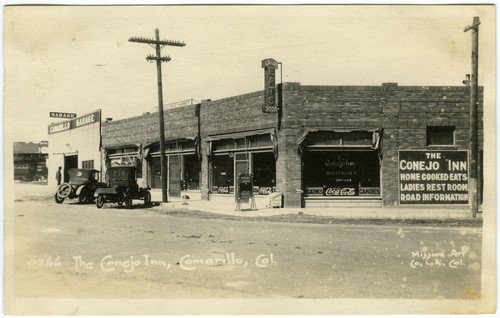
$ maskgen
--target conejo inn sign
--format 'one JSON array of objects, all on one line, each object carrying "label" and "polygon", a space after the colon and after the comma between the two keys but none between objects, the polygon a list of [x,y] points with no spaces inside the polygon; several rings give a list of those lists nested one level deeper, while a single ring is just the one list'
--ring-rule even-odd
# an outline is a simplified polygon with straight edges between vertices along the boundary
[{"label": "conejo inn sign", "polygon": [[466,204],[469,202],[468,195],[468,151],[399,151],[399,194],[400,204]]},{"label": "conejo inn sign", "polygon": [[100,122],[101,120],[101,109],[96,111],[67,121],[59,123],[52,124],[48,126],[48,133],[53,134],[65,131]]}]

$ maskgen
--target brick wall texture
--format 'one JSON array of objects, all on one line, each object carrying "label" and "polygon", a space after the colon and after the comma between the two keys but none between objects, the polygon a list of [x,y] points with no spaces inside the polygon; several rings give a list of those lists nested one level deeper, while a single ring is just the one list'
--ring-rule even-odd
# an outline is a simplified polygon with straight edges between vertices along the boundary
[{"label": "brick wall texture", "polygon": [[[398,150],[469,150],[469,122],[470,88],[465,86],[441,86],[437,87],[415,86],[399,86],[394,83],[386,83],[380,86],[307,86],[296,83],[284,83],[281,92],[282,115],[261,112],[265,93],[261,91],[212,101],[204,101],[200,104],[165,110],[164,115],[166,141],[196,136],[200,131],[202,151],[202,177],[201,186],[203,198],[208,198],[208,179],[210,163],[206,153],[207,142],[202,141],[208,136],[219,134],[275,127],[278,131],[278,147],[279,153],[276,165],[276,181],[277,191],[283,193],[286,207],[303,207],[302,160],[297,151],[297,139],[300,133],[301,127],[317,127],[321,126],[349,128],[369,128],[380,127],[384,129],[381,167],[382,193],[383,204],[387,206],[398,205]],[[104,123],[102,127],[102,148],[132,144],[146,144],[159,141],[158,126],[158,112],[132,118]],[[426,146],[426,126],[455,126],[455,146],[442,148]],[[482,119],[483,90],[479,90],[479,118]],[[482,120],[479,122],[479,148],[483,149]]]}]

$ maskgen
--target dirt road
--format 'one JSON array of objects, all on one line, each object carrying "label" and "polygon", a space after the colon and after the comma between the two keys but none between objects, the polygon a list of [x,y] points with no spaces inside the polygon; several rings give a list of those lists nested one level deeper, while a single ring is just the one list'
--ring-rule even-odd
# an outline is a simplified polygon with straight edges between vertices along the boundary
[{"label": "dirt road", "polygon": [[144,209],[136,202],[135,208],[129,210],[112,204],[99,211],[94,205],[84,205],[68,202],[58,205],[50,197],[16,197],[15,209],[5,213],[13,213],[14,247],[13,271],[14,275],[14,295],[18,297],[155,298],[333,298],[471,299],[480,297],[481,257],[481,227],[420,226],[399,224],[323,224],[256,221],[247,219],[200,218],[195,215],[179,217],[164,213],[159,207]]}]

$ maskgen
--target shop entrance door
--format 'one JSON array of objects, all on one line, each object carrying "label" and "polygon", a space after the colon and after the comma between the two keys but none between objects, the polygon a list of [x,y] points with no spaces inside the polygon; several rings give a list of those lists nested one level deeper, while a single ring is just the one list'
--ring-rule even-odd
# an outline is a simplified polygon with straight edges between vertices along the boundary
[{"label": "shop entrance door", "polygon": [[235,157],[235,170],[234,179],[235,177],[234,183],[235,188],[236,186],[237,178],[238,174],[243,173],[250,173],[249,160],[249,154],[236,154]]},{"label": "shop entrance door", "polygon": [[171,155],[173,156],[169,156],[169,195],[179,197],[181,192],[180,188],[181,174],[181,160],[180,156],[176,155]]},{"label": "shop entrance door", "polygon": [[72,168],[78,168],[78,155],[65,155],[64,160],[64,182],[69,182],[69,175],[68,170]]}]

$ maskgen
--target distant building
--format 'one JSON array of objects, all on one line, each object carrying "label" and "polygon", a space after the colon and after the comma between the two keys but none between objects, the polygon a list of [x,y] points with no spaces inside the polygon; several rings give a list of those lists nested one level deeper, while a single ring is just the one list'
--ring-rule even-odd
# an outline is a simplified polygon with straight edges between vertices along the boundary
[{"label": "distant building", "polygon": [[39,143],[28,142],[14,142],[13,150],[14,156],[14,180],[33,181],[46,181],[48,176],[48,172],[46,163],[48,155],[47,153],[48,141],[43,141]]}]

